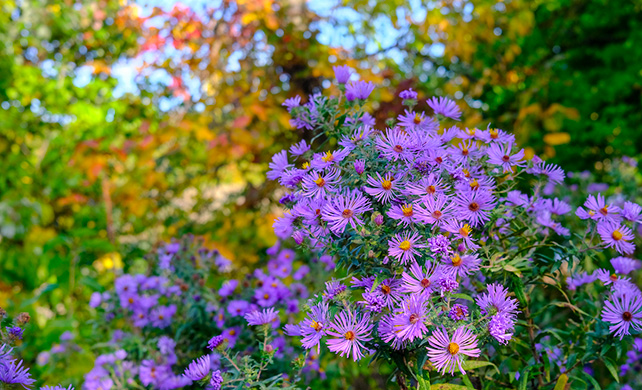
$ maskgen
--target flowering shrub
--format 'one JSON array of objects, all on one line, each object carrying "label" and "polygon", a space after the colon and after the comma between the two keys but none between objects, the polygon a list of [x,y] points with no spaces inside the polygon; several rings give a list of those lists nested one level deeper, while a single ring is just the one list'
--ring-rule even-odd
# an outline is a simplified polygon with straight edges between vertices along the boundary
[{"label": "flowering shrub", "polygon": [[[292,125],[310,132],[311,142],[302,141],[274,156],[267,178],[279,181],[289,192],[280,202],[286,206],[285,215],[274,222],[275,232],[282,238],[292,237],[303,248],[335,257],[340,268],[323,292],[310,299],[308,317],[300,323],[286,325],[287,334],[299,337],[304,348],[319,352],[323,343],[329,351],[356,361],[366,357],[395,364],[397,386],[427,388],[445,382],[478,388],[562,388],[569,382],[600,387],[588,371],[598,369],[619,380],[614,361],[642,326],[642,293],[626,274],[639,268],[639,262],[629,257],[635,250],[633,229],[641,222],[639,204],[624,201],[620,208],[599,196],[590,195],[574,213],[569,197],[551,197],[556,187],[565,181],[565,171],[536,157],[526,160],[524,151],[515,147],[515,136],[501,129],[459,129],[460,110],[453,100],[435,97],[427,101],[428,113],[417,109],[417,94],[410,89],[399,94],[407,110],[380,130],[365,108],[374,84],[352,80],[348,67],[338,67],[334,70],[342,93],[338,96],[312,95],[304,105],[298,96],[283,103],[293,116]],[[595,276],[604,283],[591,292],[575,293],[576,279],[564,280],[570,268],[594,258],[611,258],[615,271],[601,269]]]},{"label": "flowering shrub", "polygon": [[120,275],[115,281],[115,290],[93,294],[90,305],[103,313],[98,325],[108,337],[109,342],[96,344],[98,355],[93,369],[85,376],[83,389],[94,390],[143,386],[155,389],[168,390],[193,385],[214,389],[246,387],[275,388],[292,388],[297,381],[319,369],[318,355],[313,353],[303,357],[286,341],[280,326],[282,318],[294,316],[299,312],[299,300],[308,296],[308,288],[314,287],[315,276],[334,266],[329,257],[305,265],[296,260],[295,251],[275,245],[268,251],[270,258],[265,269],[258,269],[243,279],[230,279],[231,263],[218,253],[204,248],[189,236],[180,241],[164,245],[151,259],[151,272]]}]

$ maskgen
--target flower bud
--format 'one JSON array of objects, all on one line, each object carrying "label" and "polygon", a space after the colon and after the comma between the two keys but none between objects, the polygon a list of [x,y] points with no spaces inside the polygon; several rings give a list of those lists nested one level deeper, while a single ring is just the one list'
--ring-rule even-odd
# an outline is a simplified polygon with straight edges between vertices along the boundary
[{"label": "flower bud", "polygon": [[375,218],[375,223],[378,227],[379,226],[383,225],[384,221],[384,219],[382,214],[378,214]]},{"label": "flower bud", "polygon": [[28,313],[24,312],[18,315],[16,319],[16,324],[20,326],[27,324],[30,320],[30,316]]}]

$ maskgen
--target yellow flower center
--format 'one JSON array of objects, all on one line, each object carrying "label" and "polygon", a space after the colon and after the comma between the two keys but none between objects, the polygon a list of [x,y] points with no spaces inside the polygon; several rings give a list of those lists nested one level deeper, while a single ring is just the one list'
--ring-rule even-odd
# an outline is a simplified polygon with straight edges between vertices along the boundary
[{"label": "yellow flower center", "polygon": [[459,233],[464,237],[468,237],[469,233],[472,231],[471,227],[467,224],[466,224],[461,228],[459,229]]},{"label": "yellow flower center", "polygon": [[354,332],[353,331],[349,331],[344,334],[345,339],[350,341],[354,340],[355,336]]},{"label": "yellow flower center", "polygon": [[413,216],[413,208],[411,204],[406,204],[401,207],[403,214],[405,217],[409,217]]},{"label": "yellow flower center", "polygon": [[326,183],[324,179],[320,175],[315,181],[314,181],[318,187],[323,187],[325,184]]},{"label": "yellow flower center", "polygon": [[417,113],[416,112],[414,119],[414,123],[416,124],[420,124],[422,120],[420,115]]},{"label": "yellow flower center", "polygon": [[381,291],[386,295],[390,293],[391,289],[388,285],[382,285],[381,287]]},{"label": "yellow flower center", "polygon": [[599,210],[600,213],[605,216],[608,214],[608,206],[609,205],[605,206]]},{"label": "yellow flower center", "polygon": [[427,194],[434,194],[436,191],[436,189],[434,185],[430,185],[426,187],[426,190]]},{"label": "yellow flower center", "polygon": [[470,177],[470,173],[468,169],[464,168],[465,169],[462,169],[463,174],[464,172],[465,177],[469,178]]},{"label": "yellow flower center", "polygon": [[478,179],[473,179],[469,184],[471,188],[471,189],[475,190],[479,188],[480,186],[477,180]]},{"label": "yellow flower center", "polygon": [[622,233],[618,230],[615,230],[612,234],[612,238],[617,241],[621,240],[623,237]]},{"label": "yellow flower center", "polygon": [[383,189],[386,190],[390,190],[392,186],[392,184],[391,180],[387,179],[383,179],[381,183]]},{"label": "yellow flower center", "polygon": [[404,251],[408,251],[410,249],[411,245],[411,244],[408,240],[404,240],[399,244],[399,248]]},{"label": "yellow flower center", "polygon": [[323,326],[316,321],[314,319],[310,325],[310,327],[311,327],[317,331],[317,332],[321,330],[322,327]]},{"label": "yellow flower center", "polygon": [[493,139],[497,139],[499,134],[499,133],[498,129],[490,129],[489,133],[491,138]]},{"label": "yellow flower center", "polygon": [[452,355],[454,355],[458,353],[459,351],[459,345],[456,343],[452,342],[448,344],[448,352]]},{"label": "yellow flower center", "polygon": [[332,153],[328,151],[322,158],[322,161],[325,162],[330,162],[334,160],[334,157]]},{"label": "yellow flower center", "polygon": [[302,168],[304,169],[308,169],[310,167],[310,163],[309,162],[305,162],[302,164]]},{"label": "yellow flower center", "polygon": [[457,267],[461,265],[462,264],[462,260],[460,256],[457,254],[455,254],[452,258],[451,256],[452,265]]}]

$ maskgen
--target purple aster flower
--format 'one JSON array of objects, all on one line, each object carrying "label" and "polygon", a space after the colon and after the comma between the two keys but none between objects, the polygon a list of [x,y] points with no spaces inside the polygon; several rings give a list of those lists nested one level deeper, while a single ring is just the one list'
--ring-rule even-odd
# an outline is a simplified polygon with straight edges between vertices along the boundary
[{"label": "purple aster flower", "polygon": [[427,247],[419,242],[421,236],[416,232],[397,233],[391,240],[388,240],[388,254],[398,260],[402,264],[404,265],[410,261],[415,262],[415,255],[419,255],[418,249]]},{"label": "purple aster flower", "polygon": [[444,328],[435,330],[429,338],[428,356],[430,361],[440,373],[444,374],[448,371],[452,376],[457,367],[462,374],[466,375],[462,365],[465,356],[472,357],[477,357],[482,353],[477,346],[477,338],[470,330],[463,326],[455,330],[452,339]]},{"label": "purple aster flower", "polygon": [[438,98],[434,97],[426,101],[428,106],[433,109],[435,114],[439,114],[444,116],[455,120],[459,120],[461,115],[461,111],[455,102],[447,98],[441,97]]},{"label": "purple aster flower", "polygon": [[285,170],[292,167],[293,165],[288,163],[287,154],[287,150],[283,150],[280,152],[275,154],[272,159],[272,162],[268,165],[270,169],[267,174],[267,178],[270,180],[275,180],[281,177],[281,176]]},{"label": "purple aster flower", "polygon": [[481,309],[483,314],[488,314],[493,315],[497,313],[512,317],[517,315],[518,302],[516,299],[508,297],[508,290],[500,284],[491,284],[487,286],[488,292],[483,294],[476,299],[476,303]]},{"label": "purple aster flower", "polygon": [[417,210],[418,216],[421,221],[428,224],[439,226],[445,221],[452,218],[453,204],[449,202],[447,197],[442,194],[438,194],[435,196],[424,199],[423,207],[418,207]]},{"label": "purple aster flower", "polygon": [[460,321],[465,320],[469,313],[467,306],[459,304],[455,304],[450,310],[448,314],[451,319],[455,321]]},{"label": "purple aster flower", "polygon": [[224,337],[224,340],[227,344],[227,348],[231,348],[230,349],[234,348],[236,342],[239,336],[241,331],[241,327],[231,327],[224,330],[221,335],[222,336]]},{"label": "purple aster flower", "polygon": [[371,82],[364,82],[366,81],[352,81],[346,85],[346,91],[345,96],[347,101],[352,101],[356,99],[360,99],[364,100],[368,98],[371,93],[374,89],[375,85]]},{"label": "purple aster flower", "polygon": [[615,270],[617,272],[624,275],[628,274],[633,271],[642,268],[642,261],[638,260],[627,257],[616,257],[610,260],[611,264]]},{"label": "purple aster flower", "polygon": [[473,271],[479,270],[481,259],[475,254],[461,255],[456,253],[448,257],[443,257],[442,260],[443,265],[442,269],[447,273],[450,273],[456,276],[464,276],[468,275]]},{"label": "purple aster flower", "polygon": [[418,338],[423,338],[424,334],[428,332],[425,322],[427,318],[426,302],[422,296],[414,295],[402,304],[401,310],[395,313],[391,320],[398,337],[402,340],[411,342]]},{"label": "purple aster flower", "polygon": [[432,173],[428,175],[423,177],[419,182],[415,183],[407,183],[406,195],[411,195],[420,196],[424,201],[428,198],[432,198],[438,194],[443,194],[445,189],[443,182],[441,177]]},{"label": "purple aster flower", "polygon": [[360,319],[357,315],[350,312],[343,311],[338,313],[327,332],[328,335],[334,337],[327,340],[328,349],[333,352],[337,353],[341,356],[347,355],[348,356],[352,355],[353,360],[356,361],[364,357],[364,348],[368,354],[369,352],[362,343],[372,340],[370,333],[374,325],[370,321],[370,315],[364,314]]},{"label": "purple aster flower", "polygon": [[307,143],[305,140],[303,140],[296,144],[295,144],[289,149],[291,154],[295,156],[300,156],[312,148]]},{"label": "purple aster flower", "polygon": [[407,226],[415,223],[420,221],[419,215],[415,210],[415,206],[411,203],[406,204],[392,206],[389,211],[388,209],[387,215],[394,220],[399,220],[398,225],[402,225]]},{"label": "purple aster flower", "polygon": [[359,190],[354,190],[343,195],[340,195],[330,200],[323,208],[322,217],[329,225],[330,230],[334,233],[338,235],[342,234],[349,223],[353,229],[357,229],[357,225],[364,225],[363,221],[359,216],[368,211],[372,210],[370,203]]},{"label": "purple aster flower", "polygon": [[228,313],[232,316],[243,316],[247,313],[248,313],[250,308],[250,304],[246,301],[242,300],[233,300],[228,303],[227,309]]},{"label": "purple aster flower", "polygon": [[250,313],[246,314],[244,317],[249,324],[254,326],[268,324],[278,321],[278,312],[273,308],[263,309],[262,313],[261,311],[255,310]]},{"label": "purple aster flower", "polygon": [[584,205],[585,209],[579,206],[575,214],[582,219],[588,219],[588,218],[599,221],[607,221],[618,222],[621,220],[620,211],[621,211],[618,207],[606,203],[605,199],[601,194],[597,194],[597,197],[589,195]]},{"label": "purple aster flower", "polygon": [[471,237],[472,229],[467,223],[453,219],[446,222],[442,227],[442,229],[453,234],[455,239],[459,239],[463,240],[464,245],[466,248],[472,250],[480,248],[475,242],[474,243],[475,239]]},{"label": "purple aster flower", "polygon": [[70,385],[66,388],[63,386],[59,384],[60,385],[52,386],[44,386],[40,387],[40,390],[74,390],[76,389],[72,386],[74,385]]},{"label": "purple aster flower", "polygon": [[524,150],[522,149],[514,155],[510,155],[513,145],[509,143],[509,144],[492,143],[487,150],[487,153],[489,157],[488,162],[502,167],[504,173],[511,172],[514,166],[518,166],[522,167],[526,165],[526,161],[522,161],[524,157]]},{"label": "purple aster flower", "polygon": [[172,321],[172,318],[176,312],[177,308],[174,304],[167,306],[160,306],[153,310],[151,314],[152,326],[159,328],[165,328],[171,325]]},{"label": "purple aster flower", "polygon": [[370,175],[369,174],[367,182],[371,187],[364,188],[365,192],[374,197],[381,203],[387,203],[398,194],[396,193],[398,182],[391,173],[386,173],[383,177],[376,171],[377,178]]},{"label": "purple aster flower", "polygon": [[642,296],[639,291],[634,291],[628,290],[622,293],[617,293],[613,295],[612,300],[605,301],[602,316],[602,320],[611,324],[609,329],[616,337],[619,336],[621,340],[625,335],[629,335],[631,326],[636,331],[642,331]]},{"label": "purple aster flower", "polygon": [[408,132],[408,130],[421,129],[429,122],[429,118],[423,113],[417,113],[412,111],[406,110],[404,114],[398,116],[398,126],[404,127]]},{"label": "purple aster flower", "polygon": [[464,219],[468,221],[472,227],[477,227],[482,225],[490,219],[489,213],[493,208],[495,204],[495,197],[486,191],[471,191],[458,194],[454,202],[456,214],[456,218],[460,219]]},{"label": "purple aster flower", "polygon": [[428,239],[428,245],[431,251],[435,254],[448,254],[452,251],[450,247],[451,242],[448,238],[443,235],[439,234]]},{"label": "purple aster flower", "polygon": [[334,187],[340,180],[340,171],[335,168],[332,168],[327,171],[313,171],[304,176],[302,185],[304,190],[303,195],[310,198],[322,198],[326,196],[328,192],[332,192],[336,189]]},{"label": "purple aster flower", "polygon": [[22,361],[13,360],[3,361],[0,360],[0,382],[9,385],[19,385],[28,390],[36,381],[30,377],[29,368],[25,368]]},{"label": "purple aster flower", "polygon": [[488,328],[490,335],[494,338],[501,344],[506,344],[512,339],[514,324],[515,326],[515,318],[508,315],[498,313],[498,314],[492,316],[490,321],[488,324]]},{"label": "purple aster flower", "polygon": [[402,275],[403,286],[402,287],[402,291],[408,293],[426,295],[430,294],[433,290],[437,282],[441,277],[441,273],[436,268],[432,267],[425,271],[422,268],[417,262],[413,262],[409,268],[411,273],[404,271]]},{"label": "purple aster flower", "polygon": [[515,143],[515,139],[514,135],[508,133],[503,130],[494,128],[490,128],[490,123],[486,131],[478,131],[477,138],[487,143]]},{"label": "purple aster flower", "polygon": [[213,351],[221,345],[225,340],[223,336],[222,335],[218,335],[211,338],[208,343],[208,348]]},{"label": "purple aster flower", "polygon": [[470,140],[462,140],[458,145],[448,148],[449,154],[452,159],[456,162],[460,164],[467,163],[469,160],[474,159],[479,155],[479,151],[477,145],[475,141],[468,139]]},{"label": "purple aster flower", "polygon": [[224,282],[222,286],[219,290],[219,295],[222,297],[226,297],[233,294],[234,290],[235,290],[239,283],[237,280],[233,279]]},{"label": "purple aster flower", "polygon": [[22,340],[23,338],[23,329],[17,326],[13,327],[6,327],[6,329],[10,338],[15,339]]},{"label": "purple aster flower", "polygon": [[417,92],[412,90],[412,88],[410,88],[407,90],[402,91],[399,95],[399,97],[405,100],[412,99],[417,99],[418,94],[417,93]]},{"label": "purple aster flower", "polygon": [[220,370],[217,370],[212,373],[212,376],[210,380],[210,385],[212,388],[212,390],[219,390],[222,388],[223,380],[222,374]]},{"label": "purple aster flower", "polygon": [[371,312],[380,313],[386,306],[386,301],[381,294],[375,293],[366,292],[362,294],[364,301],[359,302],[364,305],[365,308]]},{"label": "purple aster flower", "polygon": [[635,245],[629,241],[634,239],[631,229],[619,223],[610,221],[602,221],[597,224],[597,231],[607,248],[612,247],[622,254],[629,254],[633,253],[635,249]]},{"label": "purple aster flower", "polygon": [[336,81],[340,84],[344,84],[349,80],[351,75],[351,71],[350,67],[346,65],[341,65],[343,66],[333,66],[333,69],[335,76]]},{"label": "purple aster flower", "polygon": [[575,290],[579,287],[585,284],[594,282],[597,278],[596,274],[592,275],[585,272],[580,273],[576,274],[569,277],[566,280],[569,290]]},{"label": "purple aster flower", "polygon": [[338,150],[332,151],[328,151],[324,153],[316,153],[313,158],[310,164],[311,167],[317,170],[327,169],[332,166],[337,164],[350,154],[350,150],[345,148]]},{"label": "purple aster flower", "polygon": [[354,168],[356,173],[360,175],[364,173],[365,169],[365,161],[361,160],[355,160],[354,163]]},{"label": "purple aster flower", "polygon": [[623,206],[621,214],[623,218],[631,222],[642,223],[642,207],[634,202],[626,201]]},{"label": "purple aster flower", "polygon": [[438,280],[438,284],[442,298],[445,293],[451,293],[459,289],[459,284],[456,280],[453,275],[447,274],[443,274],[441,278]]},{"label": "purple aster flower", "polygon": [[327,303],[320,303],[311,307],[311,311],[309,315],[299,326],[302,345],[304,348],[309,349],[316,348],[318,354],[320,351],[320,341],[326,334],[329,324],[328,311],[328,307]]},{"label": "purple aster flower", "polygon": [[396,128],[394,129],[388,129],[385,134],[376,138],[377,149],[382,153],[383,157],[391,161],[395,161],[398,159],[409,161],[413,155],[409,148],[411,145],[407,134]]},{"label": "purple aster flower", "polygon": [[565,177],[565,173],[563,169],[558,166],[554,164],[547,164],[542,161],[531,168],[527,169],[527,173],[544,176],[548,177],[549,182],[558,184],[563,182]]},{"label": "purple aster flower", "polygon": [[301,97],[297,95],[297,96],[286,99],[282,104],[282,106],[286,107],[289,113],[293,108],[294,108],[299,106],[301,101]]},{"label": "purple aster flower", "polygon": [[185,370],[183,375],[193,381],[198,381],[203,379],[210,374],[211,365],[210,360],[210,355],[204,355],[197,359],[192,361],[189,365]]}]

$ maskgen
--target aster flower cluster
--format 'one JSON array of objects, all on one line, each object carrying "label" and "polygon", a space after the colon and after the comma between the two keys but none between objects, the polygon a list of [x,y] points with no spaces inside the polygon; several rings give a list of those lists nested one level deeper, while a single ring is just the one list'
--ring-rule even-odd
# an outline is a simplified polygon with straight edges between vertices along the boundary
[{"label": "aster flower cluster", "polygon": [[[316,255],[301,261],[293,250],[278,243],[268,249],[264,267],[255,269],[252,274],[235,279],[232,264],[217,251],[206,249],[198,239],[187,236],[160,247],[149,259],[150,269],[149,274],[125,274],[116,278],[113,291],[93,293],[90,305],[99,312],[108,330],[109,341],[94,362],[94,368],[86,374],[83,386],[84,390],[106,390],[118,388],[118,384],[129,383],[153,389],[169,390],[192,386],[201,386],[216,390],[236,387],[241,382],[258,386],[288,388],[281,373],[292,371],[291,363],[297,356],[290,340],[286,339],[280,325],[282,318],[294,318],[299,312],[300,300],[308,298],[308,290],[317,288],[315,276],[323,275],[335,266],[331,257]],[[305,376],[313,376],[319,369],[318,355],[311,354],[300,360],[296,370],[289,378],[291,383]]]},{"label": "aster flower cluster", "polygon": [[[488,126],[484,129],[458,127],[461,111],[457,103],[444,97],[426,100],[427,111],[417,110],[418,94],[410,90],[399,94],[406,111],[381,128],[366,111],[371,88],[365,94],[345,77],[346,68],[335,69],[341,95],[328,97],[312,95],[304,105],[286,105],[297,128],[310,132],[309,139],[275,155],[268,176],[289,191],[281,200],[286,212],[274,222],[275,233],[282,239],[292,237],[300,247],[334,256],[346,276],[328,281],[324,291],[308,300],[308,317],[301,322],[285,325],[287,334],[299,337],[304,348],[320,352],[322,344],[336,354],[358,360],[370,355],[377,359],[394,361],[401,373],[412,371],[394,356],[423,367],[425,362],[442,374],[466,373],[466,360],[481,357],[486,345],[491,349],[506,345],[514,338],[521,308],[531,301],[524,291],[534,288],[544,276],[545,269],[556,273],[563,260],[610,248],[627,255],[634,251],[632,224],[638,223],[637,204],[629,201],[626,213],[606,204],[602,198],[591,198],[574,213],[593,222],[586,229],[587,236],[602,237],[593,247],[587,237],[578,243],[569,240],[573,207],[568,198],[550,196],[566,177],[564,170],[535,156],[528,159],[510,132]],[[639,308],[635,284],[629,282],[625,295],[614,293],[612,305],[605,305],[605,323],[631,309],[631,329],[636,331]],[[535,354],[531,363],[540,372],[534,375],[543,386],[544,360]],[[628,334],[629,328],[613,321],[611,331],[618,336]]]},{"label": "aster flower cluster", "polygon": [[[0,389],[5,390],[28,390],[32,388],[36,382],[31,373],[30,368],[25,365],[24,361],[16,357],[17,352],[14,346],[18,341],[23,340],[25,327],[30,320],[29,313],[21,313],[11,321],[12,325],[5,328],[6,332],[0,331]],[[74,390],[74,386],[70,385],[66,388],[60,385],[55,386],[46,386],[40,387],[40,390]],[[7,313],[0,306],[0,326],[7,318]]]}]

